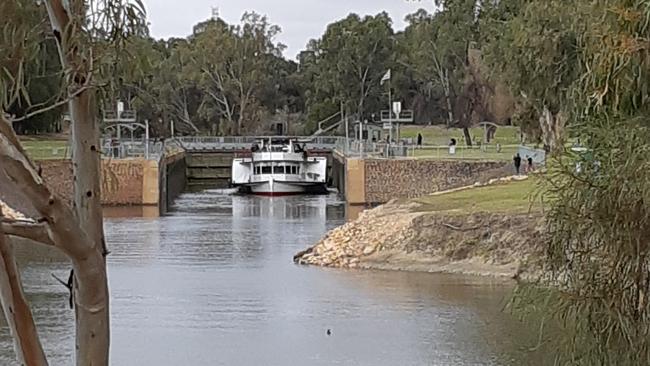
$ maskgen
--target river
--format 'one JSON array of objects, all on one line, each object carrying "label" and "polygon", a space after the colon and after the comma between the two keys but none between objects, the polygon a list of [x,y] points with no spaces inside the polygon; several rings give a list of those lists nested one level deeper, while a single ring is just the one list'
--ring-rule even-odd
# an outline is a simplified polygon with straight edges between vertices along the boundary
[{"label": "river", "polygon": [[[182,195],[175,203],[171,213],[163,217],[125,217],[122,213],[106,219],[105,228],[110,247],[109,265],[112,333],[111,364],[116,365],[395,365],[526,365],[539,364],[539,352],[528,352],[535,344],[535,331],[501,310],[511,288],[510,284],[478,278],[435,274],[339,270],[297,266],[292,263],[293,254],[318,240],[327,230],[345,222],[345,204],[335,196],[272,198],[220,195],[218,191],[206,190]],[[23,279],[51,365],[72,365],[74,329],[67,291],[51,275],[67,278],[68,265],[59,258],[30,254],[30,260],[22,266]],[[12,344],[7,326],[0,327],[0,365],[14,365]]]}]

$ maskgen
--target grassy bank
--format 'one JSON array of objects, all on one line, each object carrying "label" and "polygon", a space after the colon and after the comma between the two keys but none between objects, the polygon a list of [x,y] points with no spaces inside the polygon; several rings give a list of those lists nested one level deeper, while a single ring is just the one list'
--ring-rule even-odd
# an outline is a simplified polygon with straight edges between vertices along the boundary
[{"label": "grassy bank", "polygon": [[478,212],[521,213],[532,211],[540,211],[542,206],[539,198],[538,191],[537,179],[533,178],[519,181],[512,181],[481,187],[466,189],[439,194],[424,196],[410,201],[417,204],[417,212],[434,212],[454,214],[470,214]]},{"label": "grassy bank", "polygon": [[462,160],[485,160],[508,161],[512,160],[514,156],[518,151],[518,146],[509,145],[507,146],[502,146],[498,152],[495,145],[488,145],[490,146],[476,147],[457,146],[455,154],[451,155],[447,146],[425,146],[413,149],[409,151],[409,156],[421,159],[439,159]]},{"label": "grassy bank", "polygon": [[[475,144],[470,147],[466,146],[462,129],[456,128],[452,128],[448,129],[440,126],[404,126],[401,131],[401,138],[411,138],[415,142],[418,134],[422,134],[423,138],[423,146],[410,150],[408,155],[417,158],[448,159],[479,160],[490,160],[507,161],[511,160],[518,151],[519,141],[519,130],[517,127],[507,126],[498,128],[494,139],[488,144],[483,144],[479,147],[476,141],[484,141],[484,129],[480,127],[470,129],[470,133],[474,140]],[[452,138],[456,139],[458,143],[455,154],[451,155],[448,147],[449,143]]]},{"label": "grassy bank", "polygon": [[[455,138],[459,145],[464,145],[464,135],[462,129],[456,128],[447,128],[440,126],[428,126],[408,125],[401,128],[401,138],[411,138],[415,139],[420,132],[423,137],[423,145],[438,146],[447,146],[451,138]],[[519,136],[519,128],[512,126],[502,126],[497,129],[495,137],[490,143],[494,145],[498,143],[502,145],[516,145],[520,143]],[[470,133],[473,139],[477,138],[484,142],[484,129],[481,127],[470,128]]]},{"label": "grassy bank", "polygon": [[20,136],[21,143],[31,158],[36,160],[53,159],[61,159],[70,157],[70,147],[68,141],[64,139],[54,139],[50,137],[28,136]]}]

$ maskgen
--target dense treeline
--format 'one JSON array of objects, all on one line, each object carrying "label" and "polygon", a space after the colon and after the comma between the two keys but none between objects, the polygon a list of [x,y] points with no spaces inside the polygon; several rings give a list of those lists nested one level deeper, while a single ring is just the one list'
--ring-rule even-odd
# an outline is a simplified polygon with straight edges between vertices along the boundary
[{"label": "dense treeline", "polygon": [[[392,70],[391,86],[396,99],[404,102],[406,108],[414,109],[416,123],[437,124],[465,127],[484,120],[510,124],[514,109],[514,100],[501,82],[489,80],[482,63],[480,50],[475,46],[481,29],[473,1],[448,1],[440,12],[433,15],[421,10],[407,17],[409,26],[403,31],[395,32],[390,17],[385,13],[363,17],[353,14],[329,25],[320,39],[311,40],[295,62],[282,57],[283,46],[274,39],[281,29],[257,13],[245,13],[239,25],[228,24],[221,19],[209,20],[196,25],[193,34],[185,38],[153,40],[144,28],[140,36],[131,38],[115,67],[115,75],[119,80],[113,87],[112,93],[105,94],[106,108],[113,108],[107,101],[122,100],[142,118],[151,121],[155,135],[169,134],[171,120],[179,133],[242,134],[268,132],[272,122],[291,120],[293,133],[311,133],[318,127],[316,123],[340,111],[342,104],[348,114],[356,118],[372,120],[387,103],[387,88],[378,82],[388,69]],[[27,133],[49,132],[58,130],[62,109],[55,109],[16,124],[19,131]],[[63,76],[46,72],[47,64],[28,71],[32,86],[42,88],[51,96],[60,87]],[[14,101],[9,109],[18,118],[39,101]],[[47,36],[45,32],[37,42],[44,46],[42,52],[52,52],[47,46]],[[44,58],[56,69],[58,61],[53,53]],[[33,5],[33,12],[43,11]]]},{"label": "dense treeline", "polygon": [[[542,142],[549,150],[559,146],[571,115],[569,100],[576,101],[574,83],[581,81],[581,49],[587,27],[578,23],[572,6],[557,2],[513,0],[496,1],[456,0],[437,0],[441,10],[431,15],[422,9],[407,17],[408,26],[402,31],[396,32],[387,13],[363,17],[353,14],[329,25],[320,38],[310,41],[295,63],[282,57],[283,46],[274,39],[281,29],[257,13],[245,13],[239,24],[228,24],[219,18],[195,25],[193,34],[185,38],[153,40],[145,29],[129,40],[113,71],[118,82],[112,84],[112,92],[103,94],[104,108],[111,108],[118,98],[151,122],[156,135],[167,135],[173,120],[179,133],[243,134],[269,132],[272,121],[291,121],[295,133],[311,133],[317,128],[316,123],[338,112],[342,105],[348,114],[360,119],[372,120],[387,103],[387,88],[378,82],[388,69],[392,70],[391,86],[396,99],[415,111],[415,123],[467,127],[481,121],[520,125],[529,141]],[[45,11],[28,0],[19,0],[13,10],[18,16],[5,12],[7,28],[16,20],[33,23],[35,30],[25,40],[38,47],[29,64],[19,75],[25,78],[30,100],[21,97],[6,102],[9,112],[19,118],[57,99],[65,75],[56,74],[58,61],[45,27],[38,25],[38,13]],[[59,130],[62,108],[56,108],[16,123],[16,129],[27,134]]]}]

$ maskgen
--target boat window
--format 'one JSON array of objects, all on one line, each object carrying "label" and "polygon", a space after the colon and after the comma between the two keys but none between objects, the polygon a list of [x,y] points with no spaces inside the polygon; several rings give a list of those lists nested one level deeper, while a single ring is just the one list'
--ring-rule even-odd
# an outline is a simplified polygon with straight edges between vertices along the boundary
[{"label": "boat window", "polygon": [[274,174],[284,174],[284,167],[282,166],[274,166],[273,169]]},{"label": "boat window", "polygon": [[268,166],[263,166],[262,169],[262,174],[271,174],[272,172],[272,167]]},{"label": "boat window", "polygon": [[297,167],[295,166],[291,166],[291,174],[296,174],[297,172]]}]

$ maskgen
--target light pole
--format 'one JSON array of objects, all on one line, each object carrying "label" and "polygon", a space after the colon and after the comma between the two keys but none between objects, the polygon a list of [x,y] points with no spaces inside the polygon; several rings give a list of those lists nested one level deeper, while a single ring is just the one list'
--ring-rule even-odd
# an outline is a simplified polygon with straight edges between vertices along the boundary
[{"label": "light pole", "polygon": [[391,83],[392,75],[391,75],[388,80],[388,86],[389,106],[388,110],[389,114],[389,146],[392,142],[392,135],[393,131],[392,120],[392,96]]}]

